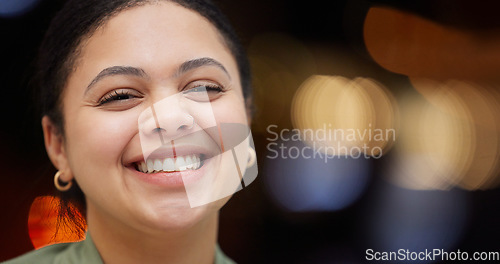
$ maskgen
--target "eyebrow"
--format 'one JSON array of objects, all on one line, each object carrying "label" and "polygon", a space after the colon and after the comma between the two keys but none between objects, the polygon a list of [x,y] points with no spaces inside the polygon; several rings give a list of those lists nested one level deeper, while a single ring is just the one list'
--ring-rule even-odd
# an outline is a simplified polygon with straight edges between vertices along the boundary
[{"label": "eyebrow", "polygon": [[[105,69],[100,72],[91,82],[87,87],[85,93],[87,93],[91,88],[93,86],[101,80],[105,78],[110,76],[121,75],[126,75],[139,77],[144,78],[150,78],[147,74],[143,69],[135,67],[127,66],[113,66]],[[212,58],[206,57],[194,59],[192,60],[186,61],[179,66],[173,77],[177,77],[191,70],[202,67],[207,66],[214,66],[220,68],[231,80],[231,77],[225,67],[221,63],[216,60]]]},{"label": "eyebrow", "polygon": [[129,66],[113,66],[105,69],[100,72],[91,82],[88,86],[86,90],[86,92],[99,81],[106,77],[118,75],[126,75],[140,77],[145,78],[149,78],[145,71],[143,69]]},{"label": "eyebrow", "polygon": [[201,57],[203,58],[199,58],[187,61],[181,64],[176,73],[175,76],[179,76],[193,69],[205,66],[214,66],[220,68],[231,80],[231,77],[226,69],[221,63],[216,60],[212,58],[206,57]]}]

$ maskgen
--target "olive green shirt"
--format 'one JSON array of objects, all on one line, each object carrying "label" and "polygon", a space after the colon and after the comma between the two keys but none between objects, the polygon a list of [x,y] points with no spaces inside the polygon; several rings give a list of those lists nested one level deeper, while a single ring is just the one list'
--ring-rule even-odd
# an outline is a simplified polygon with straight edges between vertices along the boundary
[{"label": "olive green shirt", "polygon": [[[44,264],[104,264],[89,234],[88,233],[86,239],[80,242],[56,244],[44,247],[40,249],[29,252],[28,253],[3,263],[6,264],[25,264],[29,263]],[[235,262],[228,258],[221,250],[217,244],[215,251],[215,257],[214,264],[235,264]]]}]

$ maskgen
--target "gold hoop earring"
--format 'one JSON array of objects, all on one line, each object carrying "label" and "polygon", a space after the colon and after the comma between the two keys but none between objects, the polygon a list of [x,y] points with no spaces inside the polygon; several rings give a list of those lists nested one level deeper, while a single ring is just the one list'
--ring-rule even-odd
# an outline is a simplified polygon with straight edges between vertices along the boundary
[{"label": "gold hoop earring", "polygon": [[255,150],[251,147],[248,148],[249,155],[249,159],[247,163],[247,168],[249,168],[253,166],[255,164],[256,160],[256,154]]},{"label": "gold hoop earring", "polygon": [[54,184],[56,188],[57,189],[62,192],[69,190],[72,186],[72,181],[68,182],[66,185],[62,186],[60,183],[60,179],[59,179],[62,173],[63,172],[59,171],[55,174],[54,179]]}]

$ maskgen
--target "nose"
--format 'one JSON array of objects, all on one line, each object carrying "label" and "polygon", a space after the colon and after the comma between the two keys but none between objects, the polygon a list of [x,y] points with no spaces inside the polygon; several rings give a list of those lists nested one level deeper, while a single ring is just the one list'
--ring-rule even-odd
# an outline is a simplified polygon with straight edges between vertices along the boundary
[{"label": "nose", "polygon": [[160,101],[152,105],[142,113],[139,119],[139,127],[140,131],[144,136],[157,138],[158,134],[163,144],[169,141],[185,134],[193,129],[195,120],[186,107],[181,102],[177,96],[171,96]]}]

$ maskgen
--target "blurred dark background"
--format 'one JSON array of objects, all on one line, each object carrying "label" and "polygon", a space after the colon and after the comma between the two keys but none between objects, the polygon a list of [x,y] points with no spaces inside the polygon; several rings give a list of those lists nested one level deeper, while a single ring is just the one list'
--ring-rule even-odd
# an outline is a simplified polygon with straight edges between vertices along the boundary
[{"label": "blurred dark background", "polygon": [[[358,161],[351,159],[335,159],[327,164],[320,160],[269,159],[269,125],[277,125],[275,131],[295,128],[290,111],[295,92],[310,75],[340,75],[347,78],[364,77],[374,79],[385,86],[401,105],[405,96],[421,97],[418,90],[413,88],[408,74],[383,67],[372,58],[364,42],[364,24],[370,6],[400,10],[454,30],[483,35],[480,39],[495,44],[498,40],[500,25],[498,1],[439,0],[435,1],[370,1],[352,0],[328,1],[239,1],[219,0],[219,5],[234,24],[248,50],[255,74],[254,98],[256,111],[252,127],[259,163],[259,176],[255,182],[235,195],[221,211],[219,242],[224,252],[239,263],[354,263],[365,262],[365,249],[384,251],[402,249],[417,251],[436,248],[451,251],[500,251],[500,190],[493,184],[473,187],[457,184],[441,185],[437,188],[413,188],[399,185],[385,177],[398,160],[392,148],[383,158]],[[53,193],[53,169],[45,153],[40,122],[33,103],[34,96],[29,89],[32,66],[39,45],[51,18],[64,2],[59,0],[0,0],[0,15],[1,89],[3,101],[0,105],[2,122],[0,152],[3,171],[0,178],[0,261],[14,257],[32,249],[27,222],[31,204],[36,197]],[[494,159],[489,177],[498,177],[498,152],[488,152]],[[13,6],[24,3],[33,5],[24,11],[10,12]],[[489,80],[489,93],[496,90],[494,81]],[[491,144],[498,145],[498,129]],[[495,108],[490,113],[494,118],[499,115]],[[399,123],[404,125],[404,114]]]}]

